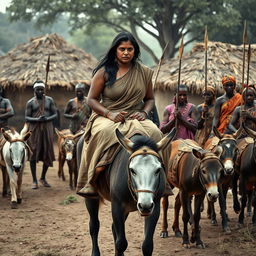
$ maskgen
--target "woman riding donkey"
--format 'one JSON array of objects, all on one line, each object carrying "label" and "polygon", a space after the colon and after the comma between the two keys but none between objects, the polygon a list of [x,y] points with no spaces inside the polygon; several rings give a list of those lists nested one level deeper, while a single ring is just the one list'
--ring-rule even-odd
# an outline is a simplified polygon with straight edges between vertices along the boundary
[{"label": "woman riding donkey", "polygon": [[[93,185],[95,178],[95,174],[105,169],[106,165],[110,164],[119,149],[118,141],[114,131],[118,128],[125,136],[129,138],[136,134],[146,135],[155,141],[159,141],[162,137],[162,133],[152,121],[148,119],[148,115],[154,106],[154,97],[152,87],[152,79],[153,71],[147,67],[138,62],[140,51],[139,46],[132,34],[125,32],[121,32],[116,37],[106,55],[94,70],[92,82],[88,96],[88,105],[92,108],[93,112],[89,120],[85,130],[85,140],[79,172],[77,190],[78,194],[85,197],[93,197],[97,196],[97,191]],[[167,161],[168,157],[168,152],[166,152],[166,157],[162,160]],[[170,195],[172,192],[168,185]]]}]

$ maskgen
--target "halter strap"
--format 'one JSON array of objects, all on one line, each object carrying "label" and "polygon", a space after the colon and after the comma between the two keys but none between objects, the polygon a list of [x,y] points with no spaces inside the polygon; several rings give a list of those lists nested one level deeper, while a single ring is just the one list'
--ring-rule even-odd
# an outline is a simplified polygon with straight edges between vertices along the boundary
[{"label": "halter strap", "polygon": [[145,146],[140,148],[139,149],[132,153],[130,157],[129,156],[129,161],[131,161],[131,159],[138,155],[153,155],[160,159],[161,159],[160,155],[155,151],[151,149],[148,147]]}]

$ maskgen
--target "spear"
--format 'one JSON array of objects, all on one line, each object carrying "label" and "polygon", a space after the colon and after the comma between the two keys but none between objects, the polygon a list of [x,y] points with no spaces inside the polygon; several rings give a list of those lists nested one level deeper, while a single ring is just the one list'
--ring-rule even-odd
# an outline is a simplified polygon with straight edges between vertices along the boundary
[{"label": "spear", "polygon": [[208,57],[208,37],[207,26],[205,26],[205,34],[204,38],[205,50],[205,93],[207,90],[207,75],[208,65],[207,67],[208,62],[207,59],[208,61],[207,55]]},{"label": "spear", "polygon": [[246,43],[248,43],[248,39],[247,26],[247,22],[245,19],[244,24],[243,39],[243,62],[242,77],[242,86],[244,85],[244,81],[245,65],[245,56],[246,50],[245,52]]},{"label": "spear", "polygon": [[176,97],[176,109],[178,109],[178,96],[180,83],[181,71],[181,64],[183,53],[184,48],[183,39],[183,34],[181,40],[181,41],[179,49],[179,68],[178,79],[178,83]]},{"label": "spear", "polygon": [[247,63],[247,84],[246,82],[247,86],[246,91],[248,89],[249,83],[249,76],[250,66],[251,52],[251,45],[250,43],[248,48]]},{"label": "spear", "polygon": [[[181,64],[183,53],[184,48],[183,39],[183,34],[181,40],[181,41],[179,49],[179,66],[178,81],[176,96],[176,110],[178,110],[178,99],[179,91],[181,72]],[[176,117],[175,123],[176,131],[178,128],[178,121]]]},{"label": "spear", "polygon": [[50,69],[50,55],[49,53],[46,67],[46,71],[45,86],[47,87],[48,78],[48,74]]},{"label": "spear", "polygon": [[153,86],[153,90],[155,88],[157,80],[159,73],[162,63],[162,60],[163,62],[165,52],[169,44],[169,42],[166,43],[168,44],[166,44],[162,53],[162,55],[159,61],[156,74],[155,79]]}]

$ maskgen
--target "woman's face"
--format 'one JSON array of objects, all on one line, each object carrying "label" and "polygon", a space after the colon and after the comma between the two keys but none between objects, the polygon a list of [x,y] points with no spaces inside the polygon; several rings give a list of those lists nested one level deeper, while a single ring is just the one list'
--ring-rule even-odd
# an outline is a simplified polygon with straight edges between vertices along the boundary
[{"label": "woman's face", "polygon": [[135,51],[134,47],[130,41],[125,41],[127,42],[121,42],[121,44],[117,47],[116,54],[117,61],[122,64],[125,64],[130,63],[134,56]]}]

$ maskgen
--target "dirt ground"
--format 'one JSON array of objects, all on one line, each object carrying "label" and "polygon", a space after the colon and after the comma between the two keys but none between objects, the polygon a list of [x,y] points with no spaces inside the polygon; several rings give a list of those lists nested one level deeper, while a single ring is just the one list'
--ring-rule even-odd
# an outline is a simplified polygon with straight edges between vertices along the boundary
[{"label": "dirt ground", "polygon": [[[23,201],[19,208],[14,210],[10,208],[10,198],[4,198],[0,197],[0,255],[7,256],[87,256],[91,255],[91,242],[88,230],[88,215],[84,204],[84,200],[68,188],[68,181],[63,182],[57,178],[57,160],[52,168],[50,168],[47,175],[48,181],[53,187],[47,188],[40,186],[38,190],[31,190],[31,176],[28,163],[26,165],[23,181]],[[169,237],[165,239],[159,237],[162,221],[160,217],[156,230],[154,238],[154,250],[153,255],[162,256],[187,256],[194,255],[201,256],[230,255],[234,256],[243,255],[256,255],[256,229],[251,227],[251,219],[247,216],[245,228],[237,228],[237,215],[232,211],[231,198],[231,194],[228,197],[228,212],[230,219],[230,224],[232,231],[232,235],[227,235],[223,234],[220,224],[220,216],[218,215],[218,226],[212,226],[206,216],[206,211],[203,212],[201,221],[202,233],[202,239],[206,245],[206,249],[198,249],[192,246],[191,250],[182,247],[181,238],[174,238],[171,228],[173,217],[173,196],[170,200],[170,206],[168,218],[169,222]],[[143,238],[143,218],[136,212],[129,215],[126,225],[126,232],[129,245],[124,255],[135,256],[142,255],[141,250],[141,245]],[[101,223],[99,238],[100,249],[103,256],[114,255],[114,248],[111,230],[111,219],[110,204],[107,202],[101,209],[100,217]],[[75,197],[78,201],[67,205],[67,198],[71,199]],[[38,166],[38,177],[41,171],[41,163]],[[65,165],[66,178],[68,178],[67,166]],[[2,181],[0,177],[0,185],[2,188]],[[220,208],[216,207],[217,214]]]}]

